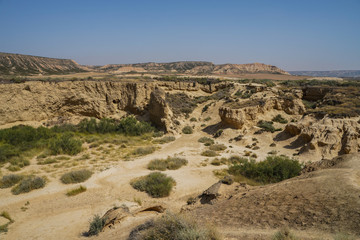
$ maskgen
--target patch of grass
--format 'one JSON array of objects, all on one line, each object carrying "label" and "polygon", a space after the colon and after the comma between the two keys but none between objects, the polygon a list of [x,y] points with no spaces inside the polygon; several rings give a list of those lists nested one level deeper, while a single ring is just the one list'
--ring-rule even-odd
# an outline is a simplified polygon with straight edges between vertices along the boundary
[{"label": "patch of grass", "polygon": [[299,175],[302,169],[302,165],[297,160],[291,159],[286,156],[268,156],[265,161],[257,162],[254,159],[248,160],[238,164],[234,164],[229,167],[229,173],[235,176],[243,176],[251,179],[257,182],[264,183],[273,183],[282,181],[286,179],[294,177]]},{"label": "patch of grass", "polygon": [[140,156],[147,155],[153,153],[156,149],[155,147],[151,146],[147,147],[140,147],[136,149],[133,152],[132,150],[132,155],[136,155]]},{"label": "patch of grass", "polygon": [[154,138],[163,137],[164,133],[163,131],[157,131],[153,133],[153,136]]},{"label": "patch of grass", "polygon": [[207,117],[203,120],[206,121],[210,121],[211,119],[211,117]]},{"label": "patch of grass", "polygon": [[132,180],[130,184],[135,189],[146,192],[147,193],[152,197],[157,198],[169,196],[172,189],[175,184],[175,180],[172,178],[162,173],[158,172],[153,172],[146,176],[145,176]]},{"label": "patch of grass", "polygon": [[204,143],[205,146],[209,146],[213,144],[214,144],[214,140],[208,137],[201,137],[202,138],[198,139],[198,142],[203,143]]},{"label": "patch of grass", "polygon": [[81,185],[79,187],[68,191],[66,194],[68,196],[74,196],[84,192],[88,189],[87,188]]},{"label": "patch of grass", "polygon": [[8,226],[15,221],[11,218],[9,213],[5,211],[3,211],[0,215],[0,217],[2,217],[8,220],[9,220],[9,222],[5,224],[1,225],[0,226],[0,233],[5,232],[9,231],[8,230]]},{"label": "patch of grass", "polygon": [[203,156],[210,157],[214,157],[219,155],[214,151],[210,150],[206,150],[202,152],[201,155]]},{"label": "patch of grass", "polygon": [[11,175],[7,175],[3,176],[1,180],[0,181],[0,188],[8,188],[13,186],[20,182],[23,178],[23,176],[15,174],[9,174]]},{"label": "patch of grass", "polygon": [[170,239],[187,240],[219,240],[221,239],[214,227],[202,227],[191,218],[183,215],[167,212],[166,214],[159,218],[155,220],[151,220],[133,229],[129,236],[128,240],[143,240],[147,239],[166,240]]},{"label": "patch of grass", "polygon": [[71,133],[65,133],[55,138],[50,141],[49,148],[51,152],[52,155],[65,154],[71,155],[75,155],[81,152],[82,148],[82,142],[79,140],[75,139],[73,134]]},{"label": "patch of grass", "polygon": [[90,223],[89,229],[86,235],[88,236],[92,236],[97,235],[101,232],[105,225],[105,222],[106,220],[102,218],[98,215],[95,215]]},{"label": "patch of grass", "polygon": [[228,159],[224,158],[218,159],[220,158],[216,158],[212,160],[211,163],[212,165],[217,166],[224,165],[228,163]]},{"label": "patch of grass", "polygon": [[182,158],[176,157],[169,157],[166,159],[155,159],[149,162],[148,166],[146,167],[150,170],[154,170],[165,171],[166,169],[170,170],[174,170],[178,169],[183,166],[187,164],[188,162],[187,160]]},{"label": "patch of grass", "polygon": [[158,144],[163,144],[171,142],[176,140],[177,139],[173,136],[166,136],[160,139],[157,139],[153,140],[153,143]]},{"label": "patch of grass", "polygon": [[47,159],[40,161],[39,160],[37,164],[40,165],[45,165],[59,162],[54,158],[47,158]]},{"label": "patch of grass", "polygon": [[259,127],[265,131],[270,132],[272,133],[276,131],[275,127],[274,127],[272,122],[264,121],[259,121],[257,125]]},{"label": "patch of grass", "polygon": [[298,238],[292,233],[291,232],[288,228],[283,228],[281,229],[277,232],[276,232],[272,238],[272,240],[298,240]]},{"label": "patch of grass", "polygon": [[227,147],[223,144],[214,144],[210,146],[209,149],[213,151],[222,151],[226,149]]},{"label": "patch of grass", "polygon": [[46,182],[44,178],[40,177],[33,176],[29,176],[22,179],[19,184],[12,188],[12,190],[11,190],[14,195],[17,195],[22,193],[26,193],[36,189],[39,189],[45,187]]},{"label": "patch of grass", "polygon": [[91,177],[92,173],[91,171],[87,170],[84,169],[84,170],[73,171],[63,174],[60,179],[62,183],[67,184],[84,182],[85,181]]},{"label": "patch of grass", "polygon": [[288,121],[284,118],[283,118],[281,114],[279,114],[275,116],[272,120],[274,122],[276,122],[284,124],[288,123]]},{"label": "patch of grass", "polygon": [[193,129],[189,126],[185,126],[182,130],[183,133],[186,134],[192,134],[193,133]]}]

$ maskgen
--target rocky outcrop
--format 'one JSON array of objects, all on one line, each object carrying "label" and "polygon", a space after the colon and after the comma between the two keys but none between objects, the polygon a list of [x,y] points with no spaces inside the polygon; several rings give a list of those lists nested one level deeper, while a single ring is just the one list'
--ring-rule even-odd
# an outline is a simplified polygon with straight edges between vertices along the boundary
[{"label": "rocky outcrop", "polygon": [[296,123],[289,123],[284,130],[292,136],[298,136],[298,142],[302,142],[305,144],[301,150],[301,153],[308,152],[318,153],[324,158],[331,158],[340,154],[357,153],[360,149],[360,125],[357,119],[337,119],[325,118],[319,121],[308,119],[311,117],[307,117]]},{"label": "rocky outcrop", "polygon": [[142,113],[146,107],[150,99],[150,95],[154,88],[154,83],[132,83],[110,82],[80,81],[48,82],[31,81],[31,82],[16,84],[0,84],[0,125],[18,121],[38,121],[50,119],[61,116],[83,116],[100,118],[107,117],[117,114],[124,114],[124,112],[137,113]]},{"label": "rocky outcrop", "polygon": [[86,67],[81,66],[74,61],[70,59],[61,59],[42,57],[26,55],[5,53],[0,53],[0,73],[3,74],[58,74],[78,72],[82,72],[87,71]]},{"label": "rocky outcrop", "polygon": [[237,129],[241,129],[245,125],[255,125],[261,116],[267,112],[274,109],[277,110],[281,110],[291,115],[297,114],[301,114],[305,113],[305,108],[301,100],[296,98],[280,98],[272,97],[265,99],[260,99],[249,100],[243,103],[235,104],[224,106],[219,108],[219,114],[222,121],[223,122]]},{"label": "rocky outcrop", "polygon": [[171,121],[173,114],[171,110],[168,106],[165,99],[166,97],[165,91],[159,88],[157,88],[151,93],[150,97],[149,108],[149,114],[150,120],[160,128],[166,132],[170,131]]}]

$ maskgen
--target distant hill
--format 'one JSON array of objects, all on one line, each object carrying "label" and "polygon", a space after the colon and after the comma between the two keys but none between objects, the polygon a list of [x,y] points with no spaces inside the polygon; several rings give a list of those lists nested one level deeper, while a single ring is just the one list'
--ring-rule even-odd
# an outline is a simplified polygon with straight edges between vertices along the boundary
[{"label": "distant hill", "polygon": [[109,71],[114,73],[133,72],[138,72],[145,73],[143,72],[162,73],[169,72],[191,74],[200,75],[207,74],[230,75],[235,75],[249,73],[259,73],[282,74],[290,74],[275,66],[260,63],[242,64],[223,64],[217,65],[213,63],[209,62],[197,61],[183,61],[181,62],[159,63],[149,62],[151,63],[124,64],[112,64],[103,66],[97,69],[103,71]]},{"label": "distant hill", "polygon": [[360,77],[360,70],[338,70],[334,71],[289,71],[290,74],[295,75],[305,76],[324,77]]},{"label": "distant hill", "polygon": [[61,59],[42,57],[28,55],[5,53],[0,53],[0,74],[21,74],[25,75],[32,74],[61,74],[78,72],[82,72],[86,71],[86,68],[78,64],[74,61],[69,59]]}]

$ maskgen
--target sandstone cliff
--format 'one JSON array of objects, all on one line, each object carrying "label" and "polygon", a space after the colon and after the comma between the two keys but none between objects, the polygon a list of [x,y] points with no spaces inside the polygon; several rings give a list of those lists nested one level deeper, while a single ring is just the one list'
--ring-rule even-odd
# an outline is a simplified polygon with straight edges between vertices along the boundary
[{"label": "sandstone cliff", "polygon": [[285,131],[293,136],[298,136],[298,142],[302,142],[305,144],[301,150],[301,153],[308,152],[321,155],[322,158],[330,158],[340,154],[357,153],[360,149],[360,131],[359,120],[355,119],[337,119],[325,118],[321,120],[316,120],[307,115],[300,121],[296,123],[290,123],[286,126]]},{"label": "sandstone cliff", "polygon": [[138,114],[142,112],[149,101],[150,95],[154,88],[154,84],[150,83],[132,83],[87,81],[45,82],[34,81],[18,84],[4,84],[0,85],[0,125],[18,121],[37,121],[49,119],[60,116],[84,116],[100,118],[106,117],[126,111]]}]

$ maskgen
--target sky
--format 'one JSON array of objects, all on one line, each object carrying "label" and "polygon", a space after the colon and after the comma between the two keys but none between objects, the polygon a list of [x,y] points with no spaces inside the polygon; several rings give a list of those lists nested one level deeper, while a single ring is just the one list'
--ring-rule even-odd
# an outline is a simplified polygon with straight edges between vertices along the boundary
[{"label": "sky", "polygon": [[217,64],[230,63],[239,64],[257,62],[274,65],[286,70],[360,70],[360,0],[216,0],[131,0],[0,0],[0,52],[16,53],[58,58],[73,59],[81,64],[96,65],[148,62],[197,61],[209,61]]}]

